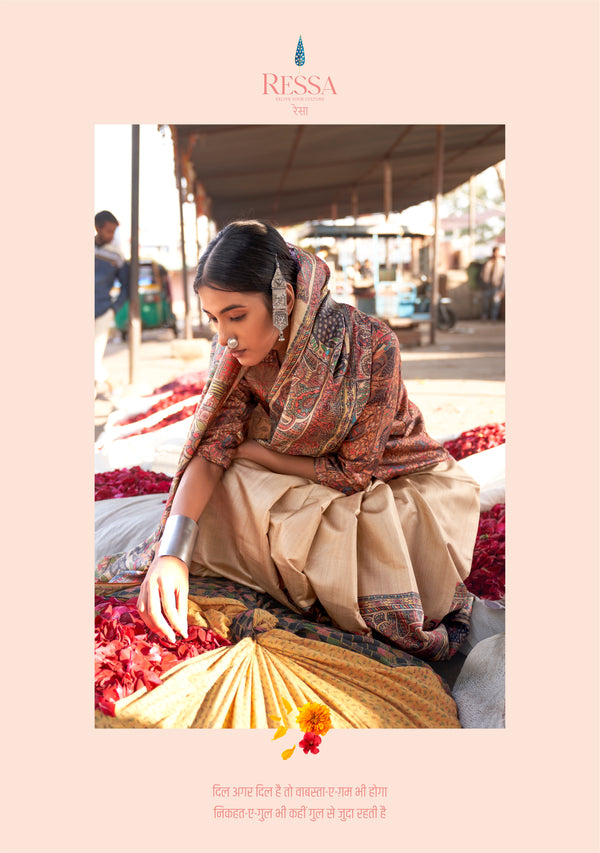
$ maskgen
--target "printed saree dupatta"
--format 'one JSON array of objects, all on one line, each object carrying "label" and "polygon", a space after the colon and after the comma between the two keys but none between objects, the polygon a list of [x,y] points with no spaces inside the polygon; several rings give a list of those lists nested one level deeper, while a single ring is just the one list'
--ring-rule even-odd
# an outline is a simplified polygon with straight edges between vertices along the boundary
[{"label": "printed saree dupatta", "polygon": [[[311,346],[316,318],[328,314],[334,304],[328,292],[329,268],[320,258],[290,246],[299,263],[295,305],[291,320],[290,343],[272,395],[280,419],[268,443],[274,449],[284,453],[292,444],[301,442],[303,429],[315,410],[336,410],[335,433],[324,442],[324,451],[338,442],[341,431],[347,430],[354,414],[354,406],[349,404],[349,398],[356,395],[357,382],[346,382],[346,371],[338,369],[336,382],[323,385],[329,364],[334,359],[347,367],[348,360],[341,358],[338,349],[328,351],[326,359]],[[153,559],[183,473],[196,452],[209,424],[244,374],[244,370],[226,347],[216,344],[205,388],[199,401],[179,461],[160,524],[152,535],[129,551],[105,557],[98,562],[96,569],[96,582],[135,583],[144,575]],[[300,393],[292,393],[292,386],[302,389]],[[343,348],[348,342],[342,337],[339,343]]]},{"label": "printed saree dupatta", "polygon": [[129,551],[105,557],[98,562],[96,569],[96,581],[101,583],[112,582],[127,583],[138,582],[147,570],[154,557],[155,551],[170,513],[174,498],[182,476],[189,462],[193,457],[212,418],[219,409],[235,386],[242,373],[239,363],[226,348],[217,345],[205,387],[195,410],[192,423],[179,460],[178,465],[159,526],[152,535]]},{"label": "printed saree dupatta", "polygon": [[[198,575],[216,576],[268,593],[274,600],[298,613],[308,614],[317,601],[332,623],[344,631],[360,635],[374,632],[413,655],[434,660],[447,659],[457,650],[468,632],[471,601],[463,581],[469,572],[479,517],[478,484],[448,456],[384,482],[376,476],[364,490],[349,493],[301,478],[272,474],[245,459],[235,460],[218,484],[202,516],[203,533],[197,539],[192,565]],[[374,354],[381,341],[370,318],[336,303],[328,293],[329,268],[320,258],[295,249],[300,264],[287,353],[266,398],[271,418],[259,441],[277,452],[322,457],[336,452],[367,405],[372,391]],[[139,583],[151,562],[186,466],[196,453],[210,423],[246,372],[225,347],[215,346],[207,383],[195,413],[161,521],[155,533],[131,551],[101,560],[96,574],[99,582]],[[383,407],[396,405],[392,394],[377,413],[380,418],[391,421]],[[421,442],[420,433],[402,437],[403,443]],[[262,405],[254,410],[269,420]]]}]

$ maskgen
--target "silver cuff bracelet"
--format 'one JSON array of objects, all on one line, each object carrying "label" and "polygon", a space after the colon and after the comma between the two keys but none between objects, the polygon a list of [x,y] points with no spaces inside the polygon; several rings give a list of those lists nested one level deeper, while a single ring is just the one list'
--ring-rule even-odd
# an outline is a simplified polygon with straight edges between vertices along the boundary
[{"label": "silver cuff bracelet", "polygon": [[189,567],[191,563],[194,547],[198,532],[198,527],[194,519],[181,515],[170,515],[166,522],[161,539],[158,556],[174,556],[180,559]]}]

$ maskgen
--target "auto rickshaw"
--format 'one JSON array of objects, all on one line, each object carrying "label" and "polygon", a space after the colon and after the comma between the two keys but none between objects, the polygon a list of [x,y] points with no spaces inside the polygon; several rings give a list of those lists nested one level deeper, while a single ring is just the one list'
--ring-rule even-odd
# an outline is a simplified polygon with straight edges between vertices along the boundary
[{"label": "auto rickshaw", "polygon": [[[141,325],[142,329],[171,328],[177,337],[177,323],[172,307],[172,297],[169,279],[167,271],[161,264],[151,260],[139,260],[138,286],[139,292]],[[115,324],[123,339],[127,340],[129,313],[129,300],[127,300],[116,314],[115,319]]]}]

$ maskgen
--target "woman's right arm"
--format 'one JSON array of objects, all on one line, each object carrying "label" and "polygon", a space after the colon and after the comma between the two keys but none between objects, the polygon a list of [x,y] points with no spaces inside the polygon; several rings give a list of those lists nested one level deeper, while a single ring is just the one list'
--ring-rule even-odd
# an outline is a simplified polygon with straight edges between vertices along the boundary
[{"label": "woman's right arm", "polygon": [[[153,631],[175,643],[175,632],[187,637],[187,600],[189,584],[188,567],[184,561],[174,556],[158,556],[158,549],[143,581],[137,603],[138,609],[146,625]],[[197,522],[223,473],[222,467],[200,456],[194,456],[188,464],[183,474],[175,495],[170,515],[183,515]]]}]

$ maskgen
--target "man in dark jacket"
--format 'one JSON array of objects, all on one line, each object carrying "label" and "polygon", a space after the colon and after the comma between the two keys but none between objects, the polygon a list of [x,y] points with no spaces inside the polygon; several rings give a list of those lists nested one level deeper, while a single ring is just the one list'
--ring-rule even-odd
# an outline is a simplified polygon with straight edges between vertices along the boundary
[{"label": "man in dark jacket", "polygon": [[[96,214],[95,219],[95,353],[95,385],[97,394],[101,385],[108,384],[108,372],[102,363],[110,330],[113,325],[115,314],[128,298],[129,282],[128,268],[119,250],[112,242],[119,223],[113,214],[105,210]],[[114,302],[111,296],[111,291],[118,280],[121,284],[120,293]]]},{"label": "man in dark jacket", "polygon": [[482,312],[481,319],[488,320],[497,321],[499,317],[502,298],[503,298],[505,286],[505,260],[500,254],[499,247],[495,246],[492,251],[492,255],[484,265],[481,271],[482,301]]}]

